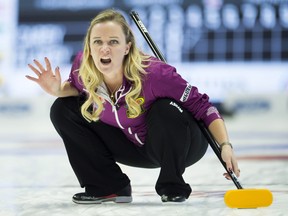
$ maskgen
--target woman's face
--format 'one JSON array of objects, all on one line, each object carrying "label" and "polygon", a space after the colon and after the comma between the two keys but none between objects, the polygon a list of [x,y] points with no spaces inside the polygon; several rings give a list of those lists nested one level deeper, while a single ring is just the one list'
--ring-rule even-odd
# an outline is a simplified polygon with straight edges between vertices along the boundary
[{"label": "woman's face", "polygon": [[95,24],[92,28],[90,36],[90,45],[91,55],[93,59],[95,65],[98,69],[106,78],[110,77],[112,78],[116,75],[123,74],[123,68],[122,64],[123,62],[124,56],[128,54],[131,45],[130,41],[127,45],[125,38],[124,32],[119,24],[111,21]]}]

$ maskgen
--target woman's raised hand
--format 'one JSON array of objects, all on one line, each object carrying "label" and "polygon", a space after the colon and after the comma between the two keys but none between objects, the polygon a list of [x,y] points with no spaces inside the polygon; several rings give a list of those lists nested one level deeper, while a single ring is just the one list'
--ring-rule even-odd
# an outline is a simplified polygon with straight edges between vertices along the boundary
[{"label": "woman's raised hand", "polygon": [[59,67],[56,67],[55,72],[55,74],[51,68],[51,64],[48,58],[46,56],[45,59],[46,68],[38,61],[37,60],[33,60],[33,61],[36,66],[29,64],[28,63],[28,67],[35,73],[37,77],[33,77],[26,74],[26,78],[35,82],[45,91],[50,94],[54,96],[58,96],[60,94],[61,90],[61,77]]}]

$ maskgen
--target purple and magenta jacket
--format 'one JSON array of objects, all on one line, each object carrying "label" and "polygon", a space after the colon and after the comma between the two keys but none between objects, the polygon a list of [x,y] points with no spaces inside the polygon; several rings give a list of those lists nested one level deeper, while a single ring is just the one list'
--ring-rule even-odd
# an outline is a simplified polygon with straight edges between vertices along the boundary
[{"label": "purple and magenta jacket", "polygon": [[[218,111],[209,101],[209,97],[205,94],[199,93],[197,88],[191,85],[180,76],[174,67],[159,60],[151,56],[152,61],[146,69],[147,74],[143,80],[142,93],[137,100],[141,105],[143,110],[142,114],[135,118],[129,117],[125,100],[125,96],[131,89],[131,84],[124,77],[122,85],[115,93],[116,101],[114,105],[109,96],[108,91],[104,83],[98,87],[97,94],[105,100],[104,109],[100,116],[100,120],[105,123],[122,129],[127,138],[140,147],[145,144],[145,138],[147,131],[145,119],[147,115],[147,112],[155,101],[160,98],[170,98],[178,102],[183,107],[192,113],[195,119],[203,121],[206,126],[216,119],[222,118]],[[78,53],[74,60],[68,81],[81,93],[86,93],[85,88],[79,79],[78,74],[82,57],[82,53]],[[171,104],[178,108],[177,104]]]}]

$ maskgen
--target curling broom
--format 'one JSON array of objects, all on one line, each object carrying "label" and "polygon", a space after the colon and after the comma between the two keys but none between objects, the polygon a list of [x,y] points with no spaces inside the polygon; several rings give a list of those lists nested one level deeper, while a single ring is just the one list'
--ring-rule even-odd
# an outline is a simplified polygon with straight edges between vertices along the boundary
[{"label": "curling broom", "polygon": [[[219,146],[208,129],[205,126],[202,121],[197,121],[198,124],[202,132],[206,138],[211,147],[220,161],[231,178],[233,182],[237,188],[236,190],[229,190],[225,193],[224,197],[224,201],[227,206],[231,208],[250,208],[267,207],[271,205],[273,201],[273,196],[271,192],[267,189],[244,189],[240,183],[234,172],[227,169],[226,165],[221,156],[221,151]],[[140,18],[137,12],[131,11],[130,15],[133,20],[142,34],[149,46],[157,58],[164,62],[166,62],[165,58],[151,38],[148,31],[143,23]]]}]

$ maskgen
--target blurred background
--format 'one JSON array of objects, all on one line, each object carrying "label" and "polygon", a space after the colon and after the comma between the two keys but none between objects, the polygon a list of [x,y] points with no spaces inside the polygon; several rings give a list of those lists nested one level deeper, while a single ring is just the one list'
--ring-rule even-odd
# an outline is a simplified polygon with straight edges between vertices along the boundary
[{"label": "blurred background", "polygon": [[28,135],[24,130],[33,129],[34,136],[47,134],[47,129],[54,132],[49,119],[49,108],[55,98],[48,95],[37,85],[25,78],[26,74],[34,74],[26,65],[36,59],[43,63],[46,56],[51,60],[53,68],[59,65],[63,80],[67,79],[74,56],[82,48],[84,36],[91,20],[101,10],[111,8],[121,10],[133,29],[136,36],[138,45],[144,52],[153,54],[149,47],[129,15],[132,10],[136,11],[147,28],[151,36],[164,55],[167,61],[178,69],[179,73],[193,85],[197,86],[202,93],[207,93],[223,115],[236,118],[249,119],[258,116],[271,124],[264,124],[269,129],[278,125],[283,129],[283,124],[278,124],[277,121],[288,121],[288,0],[157,0],[147,0],[143,1],[129,0],[81,0],[0,0],[0,111],[1,125],[0,136],[11,140],[11,134],[17,134]]}]

